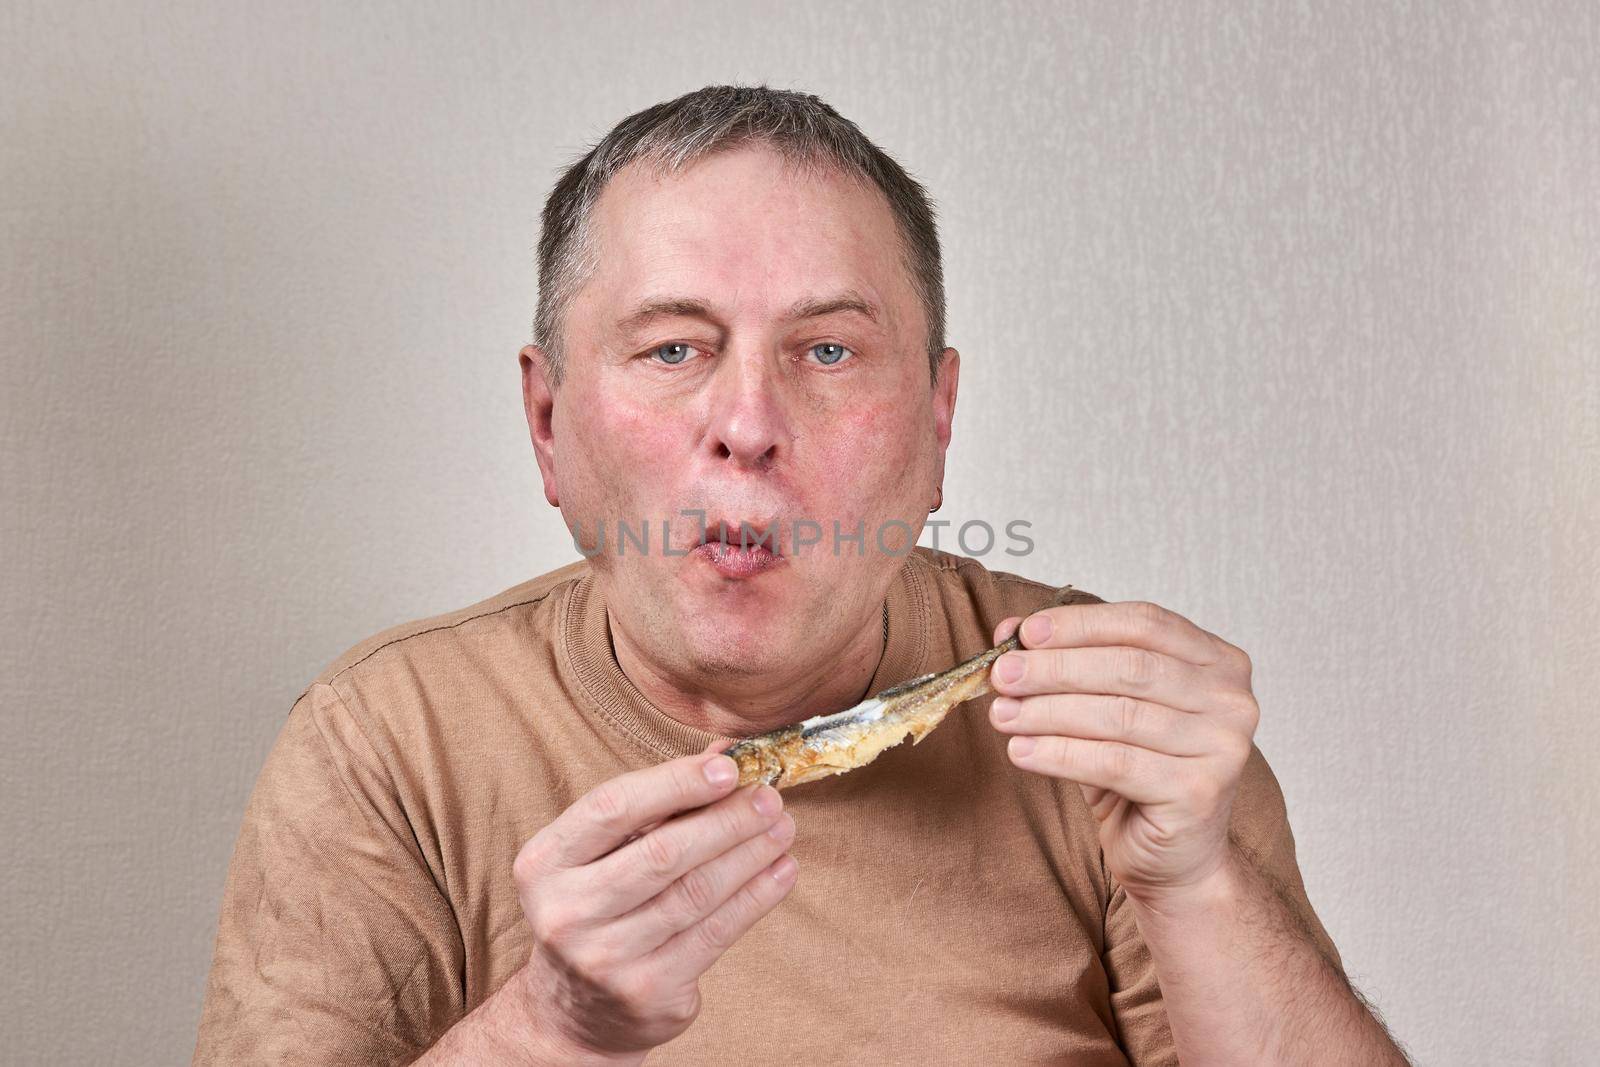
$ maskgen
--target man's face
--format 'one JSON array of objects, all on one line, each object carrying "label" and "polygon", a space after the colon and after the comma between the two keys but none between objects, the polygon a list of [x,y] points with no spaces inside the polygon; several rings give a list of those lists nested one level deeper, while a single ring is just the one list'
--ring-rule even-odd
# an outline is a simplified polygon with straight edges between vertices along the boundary
[{"label": "man's face", "polygon": [[[877,607],[921,528],[941,482],[958,372],[956,352],[946,349],[938,386],[930,384],[924,315],[901,256],[902,243],[886,200],[876,188],[839,174],[803,177],[765,147],[724,151],[658,182],[643,167],[628,167],[610,183],[597,205],[592,234],[598,267],[568,309],[565,376],[553,397],[544,387],[537,348],[523,350],[524,395],[547,494],[588,551],[604,528],[605,546],[592,562],[616,623],[662,667],[682,676],[801,676],[878,621]],[[701,545],[703,524],[693,511],[704,512],[713,543],[722,519],[736,551],[743,522],[776,540],[776,558]],[[648,528],[648,551],[636,547],[642,525]]]}]

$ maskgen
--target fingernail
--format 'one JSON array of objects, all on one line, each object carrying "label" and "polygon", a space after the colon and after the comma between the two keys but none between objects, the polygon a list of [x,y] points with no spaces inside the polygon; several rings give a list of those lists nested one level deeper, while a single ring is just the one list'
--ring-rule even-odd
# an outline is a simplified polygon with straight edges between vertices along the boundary
[{"label": "fingernail", "polygon": [[1031,754],[1036,746],[1035,738],[1024,736],[1012,737],[1009,743],[1010,754],[1015,758],[1024,758]]},{"label": "fingernail", "polygon": [[752,805],[758,814],[767,817],[775,816],[782,809],[782,802],[776,790],[766,785],[761,785],[755,792],[752,798]]},{"label": "fingernail", "polygon": [[793,833],[795,825],[792,815],[786,815],[771,826],[767,831],[768,836],[776,840],[782,840]]},{"label": "fingernail", "polygon": [[797,863],[787,854],[776,860],[771,869],[771,878],[780,883],[786,883],[793,880],[797,871]]},{"label": "fingernail", "polygon": [[1007,723],[1016,719],[1020,710],[1020,701],[1009,697],[998,697],[993,701],[992,708],[994,718],[997,723]]},{"label": "fingernail", "polygon": [[707,762],[703,768],[704,777],[712,786],[723,787],[735,781],[738,773],[736,763],[729,757],[719,754]]},{"label": "fingernail", "polygon": [[996,676],[1003,683],[1013,683],[1021,679],[1025,670],[1025,661],[1023,657],[1015,653],[1007,653],[1000,658],[995,669]]},{"label": "fingernail", "polygon": [[1030,646],[1036,646],[1047,640],[1053,632],[1053,622],[1049,616],[1041,614],[1032,616],[1025,620],[1021,627],[1023,641]]}]

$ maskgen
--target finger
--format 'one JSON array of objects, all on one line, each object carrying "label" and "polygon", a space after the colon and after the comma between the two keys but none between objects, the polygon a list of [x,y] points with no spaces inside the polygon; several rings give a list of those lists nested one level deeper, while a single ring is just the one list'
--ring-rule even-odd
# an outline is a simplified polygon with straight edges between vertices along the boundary
[{"label": "finger", "polygon": [[1159,803],[1177,798],[1176,758],[1118,742],[1053,736],[1014,736],[1008,743],[1008,754],[1014,765],[1020,768],[1108,790],[1137,803]]},{"label": "finger", "polygon": [[648,825],[712,803],[728,795],[736,787],[737,765],[727,756],[702,754],[673,760],[642,770],[623,774],[592,789],[558,816],[536,837],[544,839],[538,851],[550,867],[569,868],[585,865],[617,848]]},{"label": "finger", "polygon": [[[628,835],[616,848],[621,848],[654,830],[665,823],[667,819],[657,819],[642,826]],[[612,854],[617,850],[613,849],[608,855]]]},{"label": "finger", "polygon": [[994,632],[993,644],[997,645],[1008,639],[1012,635],[1023,620],[1021,616],[1011,616],[1002,620]]},{"label": "finger", "polygon": [[770,828],[782,815],[782,800],[775,788],[759,783],[740,788],[736,793],[702,809],[667,820],[661,827],[588,866],[581,886],[592,915],[603,918],[625,914],[650,900],[689,872]]},{"label": "finger", "polygon": [[1017,735],[1052,735],[1121,742],[1180,758],[1209,754],[1217,728],[1204,717],[1128,696],[1099,694],[1047,694],[1025,698],[997,697],[990,706],[990,720],[1000,732]]},{"label": "finger", "polygon": [[654,950],[671,937],[701,921],[725,903],[734,893],[781,856],[793,841],[795,829],[793,817],[785,813],[765,831],[686,873],[657,895],[629,913],[617,918],[612,925],[612,933],[620,942],[637,946],[640,954]]},{"label": "finger", "polygon": [[1040,610],[1022,621],[1022,643],[1026,648],[1057,648],[1132,645],[1166,654],[1199,666],[1209,666],[1222,660],[1233,647],[1179,615],[1151,602],[1129,602],[1056,606]]},{"label": "finger", "polygon": [[748,881],[724,903],[704,919],[672,937],[646,958],[657,962],[678,981],[689,981],[703,973],[734,943],[784,899],[795,884],[798,869],[793,858],[786,853]]},{"label": "finger", "polygon": [[[665,822],[667,818],[661,818],[652,821],[631,832],[617,847],[617,849],[641,837],[655,829]],[[708,755],[722,751],[735,742],[728,738],[718,737],[712,739],[702,750],[701,755]]]},{"label": "finger", "polygon": [[1225,706],[1218,678],[1191,663],[1147,649],[1124,646],[1079,648],[1047,648],[1013,651],[1000,656],[991,670],[992,685],[1002,696],[1025,697],[1048,693],[1092,693],[1125,695],[1187,711],[1202,712]]}]

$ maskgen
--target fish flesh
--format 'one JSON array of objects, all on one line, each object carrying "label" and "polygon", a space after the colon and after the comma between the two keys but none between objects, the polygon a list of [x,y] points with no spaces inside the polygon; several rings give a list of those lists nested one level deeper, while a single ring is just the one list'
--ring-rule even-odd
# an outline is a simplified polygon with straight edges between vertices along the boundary
[{"label": "fish flesh", "polygon": [[[887,749],[911,737],[914,746],[960,704],[991,692],[990,667],[999,657],[1020,647],[1017,633],[1005,641],[945,671],[923,675],[883,691],[844,711],[815,717],[757,736],[741,740],[722,751],[738,764],[740,785],[762,782],[781,789],[852,770],[871,762]],[[1052,604],[1060,604],[1082,594],[1069,585],[1056,590]]]}]

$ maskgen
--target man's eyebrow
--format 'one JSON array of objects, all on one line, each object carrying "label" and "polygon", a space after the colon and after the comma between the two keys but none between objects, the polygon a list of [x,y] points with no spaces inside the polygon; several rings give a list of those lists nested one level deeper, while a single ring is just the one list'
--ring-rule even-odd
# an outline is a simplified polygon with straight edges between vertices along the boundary
[{"label": "man's eyebrow", "polygon": [[618,331],[630,331],[643,327],[661,318],[684,316],[689,317],[712,318],[708,303],[690,298],[653,298],[643,302],[631,312],[617,322]]},{"label": "man's eyebrow", "polygon": [[803,300],[791,306],[787,317],[792,320],[798,320],[818,317],[841,312],[854,312],[877,324],[880,320],[878,308],[853,290],[847,290],[835,296],[818,300]]},{"label": "man's eyebrow", "polygon": [[[701,299],[680,297],[648,298],[616,323],[619,331],[630,331],[644,327],[659,319],[678,316],[710,319],[714,317],[709,304]],[[853,290],[847,290],[834,296],[818,299],[805,299],[792,304],[784,316],[788,320],[801,320],[845,312],[855,312],[875,323],[881,322],[879,308]]]}]

